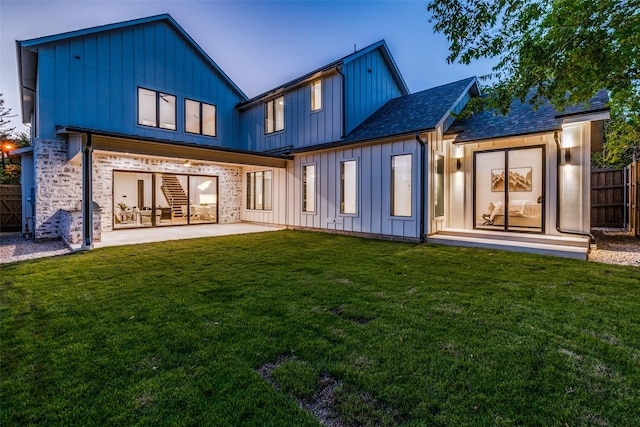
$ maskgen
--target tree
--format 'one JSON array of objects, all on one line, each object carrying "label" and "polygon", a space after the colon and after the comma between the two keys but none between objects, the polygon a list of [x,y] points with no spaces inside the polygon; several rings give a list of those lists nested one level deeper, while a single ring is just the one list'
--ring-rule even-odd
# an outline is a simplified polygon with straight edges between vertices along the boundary
[{"label": "tree", "polygon": [[558,110],[589,101],[602,88],[609,90],[611,114],[614,121],[609,128],[607,154],[612,159],[619,159],[639,144],[640,124],[639,116],[640,96],[640,0],[431,0],[428,7],[435,30],[444,34],[450,43],[450,54],[446,61],[467,64],[482,57],[499,59],[492,73],[484,77],[490,84],[485,92],[487,96],[473,100],[471,109],[492,108],[503,114],[507,113],[513,99],[526,100],[539,107],[546,99]]},{"label": "tree", "polygon": [[15,116],[11,116],[11,109],[5,108],[4,103],[5,103],[2,92],[0,95],[0,140],[7,140],[15,128],[8,126],[10,122],[9,119]]},{"label": "tree", "polygon": [[0,93],[0,141],[2,153],[2,167],[0,170],[0,184],[20,184],[20,179],[21,169],[19,164],[12,164],[7,154],[6,145],[9,144],[14,148],[24,147],[30,145],[30,136],[25,132],[20,132],[14,135],[14,127],[9,127],[9,119],[15,116],[11,114],[11,109],[5,108],[4,103],[3,95]]}]

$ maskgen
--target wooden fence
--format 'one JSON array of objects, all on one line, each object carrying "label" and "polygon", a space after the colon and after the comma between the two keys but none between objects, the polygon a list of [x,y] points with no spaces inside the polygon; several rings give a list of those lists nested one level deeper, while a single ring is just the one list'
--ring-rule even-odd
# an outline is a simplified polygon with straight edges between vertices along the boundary
[{"label": "wooden fence", "polygon": [[593,169],[591,173],[591,227],[600,227],[625,228],[625,170],[615,169]]},{"label": "wooden fence", "polygon": [[640,160],[635,161],[637,162],[631,164],[624,169],[628,176],[627,185],[627,192],[628,196],[627,201],[629,230],[635,237],[640,237]]},{"label": "wooden fence", "polygon": [[22,194],[20,185],[0,185],[0,231],[4,232],[13,231],[21,231],[22,215]]}]

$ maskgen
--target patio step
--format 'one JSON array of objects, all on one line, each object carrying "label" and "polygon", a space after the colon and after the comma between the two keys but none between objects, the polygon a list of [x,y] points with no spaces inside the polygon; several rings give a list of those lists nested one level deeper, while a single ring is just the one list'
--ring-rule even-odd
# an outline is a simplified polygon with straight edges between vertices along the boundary
[{"label": "patio step", "polygon": [[530,235],[523,233],[504,233],[488,232],[477,230],[472,231],[456,230],[441,230],[436,234],[427,237],[427,242],[438,244],[506,250],[519,252],[539,254],[586,260],[589,248],[589,241],[585,238],[534,235]]}]

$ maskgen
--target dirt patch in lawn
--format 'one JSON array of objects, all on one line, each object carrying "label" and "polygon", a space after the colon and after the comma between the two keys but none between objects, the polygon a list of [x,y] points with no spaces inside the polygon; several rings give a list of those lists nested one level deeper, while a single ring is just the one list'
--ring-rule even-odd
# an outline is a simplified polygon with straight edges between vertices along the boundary
[{"label": "dirt patch in lawn", "polygon": [[[317,388],[311,397],[305,398],[298,396],[293,396],[296,400],[299,406],[308,412],[324,426],[331,427],[340,427],[345,426],[334,409],[335,405],[335,390],[343,384],[340,381],[325,373],[320,373],[318,377]],[[275,371],[286,363],[301,361],[297,357],[285,356],[280,356],[276,362],[264,364],[257,369],[257,372],[278,391],[284,391],[274,374]]]}]

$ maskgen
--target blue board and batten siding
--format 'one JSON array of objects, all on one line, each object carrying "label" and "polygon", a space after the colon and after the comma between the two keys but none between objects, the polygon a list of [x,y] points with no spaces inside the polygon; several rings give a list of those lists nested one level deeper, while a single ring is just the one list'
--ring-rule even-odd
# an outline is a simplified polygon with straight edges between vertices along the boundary
[{"label": "blue board and batten siding", "polygon": [[[216,146],[241,148],[238,132],[240,121],[235,105],[245,98],[232,88],[226,79],[217,73],[206,59],[166,21],[157,21],[140,25],[56,41],[38,47],[38,87],[37,136],[41,138],[55,138],[55,126],[72,126],[124,134]],[[158,91],[176,96],[177,130],[173,131],[138,125],[137,106],[137,87]],[[184,109],[185,97],[217,106],[217,138],[191,134],[184,131]]]},{"label": "blue board and batten siding", "polygon": [[345,133],[349,133],[363,121],[389,100],[403,95],[403,89],[389,67],[389,63],[384,58],[379,48],[355,57],[349,61],[344,63],[342,71],[345,77],[345,109],[346,124]]},{"label": "blue board and batten siding", "polygon": [[322,82],[322,108],[318,111],[311,111],[311,84],[316,78],[292,88],[284,92],[285,102],[285,121],[284,130],[265,135],[264,129],[265,121],[265,102],[273,98],[266,97],[245,108],[242,113],[242,137],[245,149],[261,152],[281,149],[285,147],[292,147],[296,148],[336,141],[341,138],[342,126],[342,84],[341,77],[335,70],[323,74],[320,78]]},{"label": "blue board and batten siding", "polygon": [[[293,173],[289,175],[288,192],[289,196],[288,213],[289,224],[296,227],[325,229],[381,235],[388,235],[404,238],[419,238],[419,206],[420,148],[415,139],[397,141],[372,145],[361,145],[343,149],[329,150],[297,155],[293,162]],[[391,161],[393,155],[412,154],[412,217],[399,217],[391,215]],[[356,214],[340,214],[341,193],[340,172],[341,161],[357,160],[357,205]],[[302,168],[306,165],[316,165],[315,212],[302,212],[303,195],[302,178]]]}]

